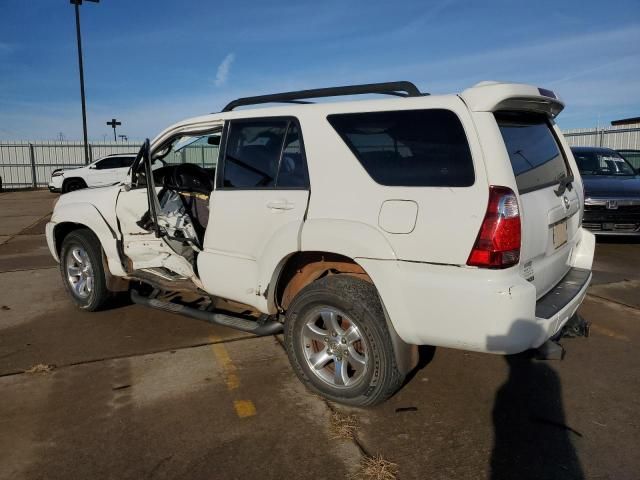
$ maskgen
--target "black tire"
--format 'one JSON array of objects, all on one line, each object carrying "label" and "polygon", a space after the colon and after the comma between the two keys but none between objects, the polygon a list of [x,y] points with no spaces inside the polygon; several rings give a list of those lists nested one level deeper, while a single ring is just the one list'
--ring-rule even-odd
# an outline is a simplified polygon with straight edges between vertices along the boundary
[{"label": "black tire", "polygon": [[[371,406],[382,402],[395,393],[403,383],[404,375],[400,373],[397,367],[390,335],[388,331],[382,306],[375,287],[371,283],[346,275],[329,275],[305,287],[294,299],[286,313],[285,330],[284,334],[287,353],[292,366],[299,379],[311,390],[332,401],[354,406]],[[308,357],[310,353],[317,354],[323,347],[319,340],[312,340],[313,346],[309,346],[309,338],[303,335],[303,331],[308,332],[307,325],[325,307],[343,314],[338,314],[342,326],[352,324],[356,325],[363,350],[367,352],[366,367],[357,382],[349,386],[334,386],[319,376],[318,371],[325,370],[322,375],[327,375],[327,370],[333,362],[335,375],[337,356],[330,361],[325,368],[312,370]]]},{"label": "black tire", "polygon": [[[79,229],[71,232],[64,238],[60,252],[60,271],[65,288],[76,305],[83,310],[96,311],[106,306],[112,296],[106,286],[106,278],[103,263],[103,254],[99,240],[93,232],[87,229]],[[74,287],[78,282],[73,283],[77,276],[71,277],[68,273],[68,262],[75,262],[74,251],[78,253],[82,250],[88,259],[93,280],[91,287],[79,292]]]},{"label": "black tire", "polygon": [[64,181],[62,188],[62,193],[66,193],[82,189],[87,188],[86,184],[83,179],[77,178],[72,178]]}]

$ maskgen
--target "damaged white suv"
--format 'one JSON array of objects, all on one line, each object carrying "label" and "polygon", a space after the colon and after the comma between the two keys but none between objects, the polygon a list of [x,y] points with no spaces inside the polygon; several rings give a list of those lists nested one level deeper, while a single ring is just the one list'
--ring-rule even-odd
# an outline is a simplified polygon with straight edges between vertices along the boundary
[{"label": "damaged white suv", "polygon": [[[72,299],[84,310],[99,310],[116,291],[129,291],[134,302],[261,335],[283,332],[292,367],[308,388],[330,399],[354,405],[373,405],[394,394],[417,361],[417,345],[433,345],[509,355],[542,345],[559,332],[583,300],[590,279],[595,237],[582,228],[583,187],[574,159],[553,119],[564,107],[553,92],[525,84],[483,82],[458,94],[428,96],[407,81],[302,91],[240,99],[230,103],[222,112],[191,119],[171,127],[143,146],[124,184],[63,195],[57,204],[46,232],[50,250],[59,262],[64,283]],[[394,95],[390,99],[308,104],[310,98],[374,93]],[[240,106],[277,102],[287,106],[234,110]]]}]

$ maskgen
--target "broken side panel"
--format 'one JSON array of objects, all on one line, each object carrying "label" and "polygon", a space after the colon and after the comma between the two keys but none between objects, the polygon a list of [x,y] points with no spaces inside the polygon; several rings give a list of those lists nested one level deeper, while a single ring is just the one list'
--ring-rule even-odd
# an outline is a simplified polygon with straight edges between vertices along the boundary
[{"label": "broken side panel", "polygon": [[190,278],[198,287],[201,283],[195,274],[193,266],[189,260],[175,251],[164,238],[158,238],[154,231],[150,231],[141,226],[141,222],[148,210],[147,189],[140,188],[121,192],[116,208],[123,240],[123,250],[130,263],[129,267],[130,273],[139,270],[147,270],[157,268],[165,268],[184,278]]}]

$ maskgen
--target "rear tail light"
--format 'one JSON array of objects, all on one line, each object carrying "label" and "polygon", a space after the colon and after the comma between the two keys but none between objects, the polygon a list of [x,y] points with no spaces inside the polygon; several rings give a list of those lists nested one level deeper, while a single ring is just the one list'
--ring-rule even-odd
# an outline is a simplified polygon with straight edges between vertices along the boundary
[{"label": "rear tail light", "polygon": [[509,188],[500,186],[491,186],[490,190],[488,207],[476,241],[468,259],[467,265],[485,268],[506,268],[517,264],[520,256],[521,240],[521,224],[517,198],[514,192]]}]

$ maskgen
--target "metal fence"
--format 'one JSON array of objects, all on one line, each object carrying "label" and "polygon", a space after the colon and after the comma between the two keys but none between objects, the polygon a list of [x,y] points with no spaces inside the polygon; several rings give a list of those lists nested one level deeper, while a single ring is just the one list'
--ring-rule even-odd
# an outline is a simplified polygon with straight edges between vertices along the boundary
[{"label": "metal fence", "polygon": [[[54,169],[81,167],[85,165],[84,152],[84,146],[82,142],[43,142],[15,141],[13,142],[0,142],[0,188],[9,189],[32,188],[47,187]],[[195,163],[207,167],[215,166],[218,155],[218,148],[214,146],[204,145],[188,146],[178,153],[171,152],[165,160],[169,163]],[[137,153],[141,145],[137,142],[122,142],[118,143],[94,142],[89,145],[90,161],[96,160],[106,155],[121,153]]]},{"label": "metal fence", "polygon": [[[47,187],[52,171],[59,168],[70,168],[84,166],[84,148],[82,142],[61,142],[16,141],[12,142],[0,142],[0,187],[9,189]],[[570,146],[599,146],[617,149],[640,149],[640,124],[600,128],[567,130],[563,132]],[[179,152],[171,152],[165,160],[169,163],[195,163],[205,167],[211,167],[216,165],[218,154],[218,147],[206,145],[187,146]],[[89,145],[90,160],[95,160],[105,155],[119,153],[136,153],[140,147],[139,142],[122,142],[118,143],[94,142]]]},{"label": "metal fence", "polygon": [[[52,171],[59,168],[67,168],[80,167],[85,164],[84,153],[84,144],[80,142],[42,142],[16,141],[12,142],[0,142],[0,175],[4,189],[47,187]],[[137,152],[140,147],[140,143],[115,143],[97,142],[89,145],[90,160],[92,161],[108,154]]]},{"label": "metal fence", "polygon": [[570,146],[590,146],[605,147],[615,149],[629,149],[640,150],[640,124],[635,124],[631,125],[625,125],[602,128],[578,129],[562,131]]}]

